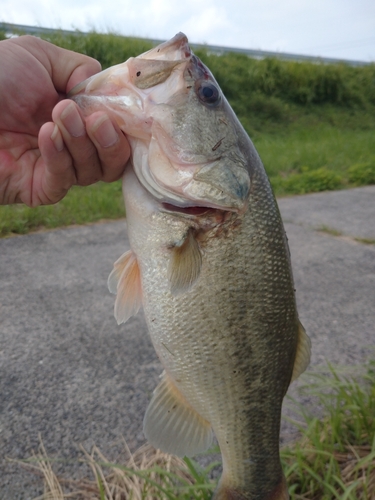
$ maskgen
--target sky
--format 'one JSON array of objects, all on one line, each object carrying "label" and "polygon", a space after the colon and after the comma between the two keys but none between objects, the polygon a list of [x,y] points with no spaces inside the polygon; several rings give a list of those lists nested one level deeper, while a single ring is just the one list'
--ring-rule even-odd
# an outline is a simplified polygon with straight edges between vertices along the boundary
[{"label": "sky", "polygon": [[375,0],[151,0],[0,0],[0,22],[83,31],[115,32],[123,35],[165,40],[170,38],[180,31],[184,32],[192,43],[204,43],[223,46],[284,52],[307,55],[364,61],[375,61]]}]

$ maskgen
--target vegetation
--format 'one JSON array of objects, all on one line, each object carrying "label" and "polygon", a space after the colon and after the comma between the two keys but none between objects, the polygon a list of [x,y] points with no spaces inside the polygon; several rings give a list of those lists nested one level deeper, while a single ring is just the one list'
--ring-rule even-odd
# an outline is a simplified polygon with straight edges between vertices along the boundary
[{"label": "vegetation", "polygon": [[[353,377],[341,376],[331,368],[330,375],[310,374],[317,381],[302,388],[309,396],[315,396],[324,418],[313,417],[301,406],[301,414],[305,423],[297,423],[302,435],[297,442],[282,450],[281,455],[291,500],[375,500],[375,363],[370,363],[365,375],[358,380]],[[78,480],[73,480],[58,478],[53,471],[53,460],[49,459],[42,445],[36,456],[21,463],[44,476],[45,494],[39,500],[61,500],[65,498],[99,500],[209,500],[217,484],[212,472],[219,464],[213,460],[205,469],[192,459],[182,460],[155,450],[147,445],[139,450],[123,465],[109,463],[95,446],[90,453],[83,449],[83,459],[91,468],[93,476]]]},{"label": "vegetation", "polygon": [[[270,59],[259,60],[233,53],[218,56],[199,49],[196,53],[210,68],[259,152],[277,195],[298,194],[371,184],[375,184],[375,64],[359,67],[353,67],[342,64],[318,64]],[[30,210],[25,207],[0,208],[0,236],[12,233],[23,233],[41,227],[56,227],[69,224],[90,222],[102,218],[115,218],[123,216],[120,189],[115,185],[110,188],[103,186],[84,188],[85,195],[79,190],[73,190],[64,201],[53,207]],[[101,62],[103,69],[137,55],[151,48],[150,42],[138,39],[121,37],[114,34],[99,34],[94,32],[87,35],[77,33],[67,36],[57,32],[44,38],[58,45],[94,57]],[[97,205],[106,205],[108,209],[91,209]],[[85,205],[86,201],[92,205],[88,210]],[[79,210],[77,200],[82,198]],[[108,202],[104,202],[104,196],[108,196]]]},{"label": "vegetation", "polygon": [[111,184],[99,183],[85,188],[76,186],[72,188],[68,195],[60,202],[54,205],[42,206],[35,208],[30,208],[23,205],[18,205],[0,206],[0,236],[5,236],[11,234],[25,234],[31,231],[43,229],[49,229],[77,224],[85,224],[94,222],[105,219],[116,219],[124,217],[125,213],[121,183],[120,181]]},{"label": "vegetation", "polygon": [[301,406],[306,426],[301,427],[302,438],[289,448],[283,450],[284,468],[292,500],[375,500],[375,363],[371,363],[364,378],[358,381],[351,377],[341,377],[331,368],[331,377],[327,379],[327,375],[315,374],[316,382],[305,386],[305,391],[316,396],[318,405],[326,417],[322,419],[307,415]]}]

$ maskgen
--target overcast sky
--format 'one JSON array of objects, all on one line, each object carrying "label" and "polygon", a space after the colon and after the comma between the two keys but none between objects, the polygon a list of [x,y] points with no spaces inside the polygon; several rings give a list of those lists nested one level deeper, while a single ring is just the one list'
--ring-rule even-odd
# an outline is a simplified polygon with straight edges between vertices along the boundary
[{"label": "overcast sky", "polygon": [[375,0],[1,0],[0,21],[5,22],[54,28],[87,30],[94,29],[101,32],[113,31],[125,35],[168,40],[178,31],[183,31],[191,42],[313,55],[368,61],[375,61]]}]

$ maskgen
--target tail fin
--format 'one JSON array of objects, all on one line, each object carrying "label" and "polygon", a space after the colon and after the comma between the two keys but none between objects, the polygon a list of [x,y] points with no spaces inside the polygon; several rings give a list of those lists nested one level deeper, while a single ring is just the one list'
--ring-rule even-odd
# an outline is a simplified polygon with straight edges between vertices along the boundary
[{"label": "tail fin", "polygon": [[[220,482],[217,490],[214,494],[212,500],[252,500],[255,498],[253,493],[245,491],[242,489],[223,484]],[[289,495],[287,486],[284,475],[281,480],[275,488],[271,492],[265,493],[261,500],[289,500]],[[257,491],[256,498],[260,500],[259,493]]]}]

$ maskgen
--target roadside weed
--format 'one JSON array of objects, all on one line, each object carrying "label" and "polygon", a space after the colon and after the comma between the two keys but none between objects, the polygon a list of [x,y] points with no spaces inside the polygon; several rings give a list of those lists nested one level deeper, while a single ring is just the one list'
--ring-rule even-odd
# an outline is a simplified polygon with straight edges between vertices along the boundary
[{"label": "roadside weed", "polygon": [[[313,416],[301,405],[300,412],[303,422],[294,422],[302,434],[297,441],[281,450],[281,457],[289,489],[291,500],[375,500],[375,362],[368,364],[367,372],[357,377],[342,375],[331,367],[324,373],[308,372],[308,378],[314,379],[300,389],[314,399],[322,417]],[[82,460],[91,468],[92,476],[79,480],[57,478],[53,470],[54,460],[48,457],[42,443],[39,453],[30,459],[21,461],[22,465],[43,475],[45,494],[37,500],[61,500],[69,498],[77,500],[210,500],[216,486],[213,471],[221,463],[211,460],[208,466],[203,467],[195,460],[188,458],[183,460],[154,449],[148,445],[142,447],[132,455],[126,447],[129,458],[125,465],[110,463],[97,447],[93,447],[90,453],[82,448]]]},{"label": "roadside weed", "polygon": [[292,500],[375,500],[375,381],[373,371],[374,364],[370,364],[367,373],[361,377],[359,381],[347,376],[341,376],[330,366],[330,377],[325,374],[310,374],[316,381],[305,386],[303,390],[314,396],[324,418],[311,417],[301,408],[301,414],[307,426],[301,429],[303,438],[281,452]]}]

